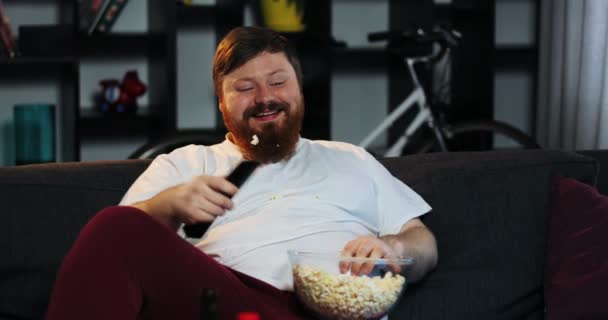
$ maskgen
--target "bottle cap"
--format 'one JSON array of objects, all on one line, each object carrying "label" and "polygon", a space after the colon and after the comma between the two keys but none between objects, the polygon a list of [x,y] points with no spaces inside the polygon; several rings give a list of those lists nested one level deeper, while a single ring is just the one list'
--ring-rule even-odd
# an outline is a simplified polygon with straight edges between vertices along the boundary
[{"label": "bottle cap", "polygon": [[237,316],[237,320],[261,320],[260,315],[256,312],[239,312]]}]

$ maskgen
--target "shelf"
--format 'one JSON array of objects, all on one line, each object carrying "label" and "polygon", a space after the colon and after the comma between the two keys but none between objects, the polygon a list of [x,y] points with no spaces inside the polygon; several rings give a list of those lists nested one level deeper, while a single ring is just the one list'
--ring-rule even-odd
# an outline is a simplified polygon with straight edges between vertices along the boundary
[{"label": "shelf", "polygon": [[369,47],[365,48],[332,48],[332,58],[334,67],[341,70],[354,69],[381,68],[385,68],[388,66],[389,58],[389,54],[384,47]]},{"label": "shelf", "polygon": [[487,9],[492,7],[484,7],[477,5],[473,3],[460,2],[457,4],[450,3],[440,4],[436,4],[433,8],[434,13],[441,17],[456,16],[472,16],[479,17],[487,15]]},{"label": "shelf", "polygon": [[297,48],[309,50],[318,50],[319,46],[323,47],[328,46],[332,43],[332,39],[329,35],[311,31],[304,31],[302,32],[281,32],[281,36],[282,35],[287,38],[289,42],[294,44]]},{"label": "shelf", "polygon": [[[162,120],[160,117],[151,115],[147,110],[140,109],[136,114],[127,114],[105,115],[91,109],[81,109],[80,123],[80,134],[85,137],[93,138],[112,137],[141,136],[146,136],[155,128],[159,128]],[[157,107],[148,107],[152,109]]]},{"label": "shelf", "polygon": [[185,25],[189,26],[196,25],[204,25],[211,24],[215,21],[216,13],[216,7],[213,5],[193,5],[189,6],[177,6],[177,21],[178,25]]},{"label": "shelf", "polygon": [[0,58],[0,76],[5,77],[19,77],[32,75],[49,74],[54,74],[72,66],[74,66],[75,58],[73,57],[18,57],[14,58]]},{"label": "shelf", "polygon": [[537,65],[538,54],[538,50],[537,46],[513,45],[511,46],[501,46],[496,48],[495,53],[495,64],[496,68],[529,68]]},{"label": "shelf", "polygon": [[79,35],[78,42],[79,51],[80,55],[99,56],[109,55],[113,56],[132,55],[141,54],[154,56],[163,55],[166,46],[165,42],[166,38],[164,34],[154,33],[150,34],[140,33],[109,33],[111,34],[91,35],[93,36]]},{"label": "shelf", "polygon": [[36,65],[38,66],[43,65],[56,65],[69,64],[74,62],[76,58],[72,57],[61,56],[57,57],[25,57],[21,56],[14,58],[0,58],[0,66],[6,66],[15,65],[19,66]]},{"label": "shelf", "polygon": [[209,141],[206,143],[209,145],[213,144],[220,143],[225,140],[225,138],[227,131],[224,129],[188,129],[184,130],[179,130],[173,135],[178,136],[184,139],[201,140]]}]

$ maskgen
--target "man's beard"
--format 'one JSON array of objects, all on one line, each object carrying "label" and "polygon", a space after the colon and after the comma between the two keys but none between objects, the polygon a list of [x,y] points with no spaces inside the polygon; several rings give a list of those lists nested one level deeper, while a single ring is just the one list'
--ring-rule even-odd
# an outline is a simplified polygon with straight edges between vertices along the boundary
[{"label": "man's beard", "polygon": [[[244,112],[241,121],[231,118],[228,112],[223,112],[223,119],[229,131],[229,137],[232,142],[235,143],[243,155],[245,159],[258,161],[262,163],[274,163],[288,159],[293,155],[300,135],[304,113],[304,104],[302,98],[299,104],[291,108],[288,103],[280,102],[273,102],[266,104],[259,103]],[[248,123],[251,118],[256,114],[274,111],[283,111],[285,118],[281,123],[271,122],[263,124],[261,130],[251,128]],[[258,137],[258,142],[255,146],[252,142],[254,135]]]}]

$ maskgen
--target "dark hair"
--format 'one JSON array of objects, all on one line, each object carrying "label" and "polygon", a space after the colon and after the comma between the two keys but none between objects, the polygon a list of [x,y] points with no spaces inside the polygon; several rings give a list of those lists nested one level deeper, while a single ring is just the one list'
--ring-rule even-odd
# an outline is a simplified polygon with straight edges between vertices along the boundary
[{"label": "dark hair", "polygon": [[221,84],[225,75],[236,69],[263,52],[278,53],[284,53],[295,71],[300,88],[302,88],[302,72],[299,60],[295,50],[284,36],[274,31],[259,27],[238,27],[231,30],[221,41],[216,50],[213,63],[212,74],[216,95],[221,98]]}]

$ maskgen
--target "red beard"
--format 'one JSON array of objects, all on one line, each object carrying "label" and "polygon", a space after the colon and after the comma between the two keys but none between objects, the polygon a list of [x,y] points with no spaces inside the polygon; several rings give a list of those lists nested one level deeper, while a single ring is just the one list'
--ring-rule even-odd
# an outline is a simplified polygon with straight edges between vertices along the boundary
[{"label": "red beard", "polygon": [[[292,108],[286,103],[273,102],[266,104],[257,104],[244,112],[243,117],[239,122],[232,118],[227,112],[223,112],[223,119],[229,131],[229,139],[239,148],[245,159],[258,161],[262,163],[275,163],[284,160],[289,159],[293,154],[299,138],[304,114],[304,104],[302,99],[300,103]],[[266,110],[269,111],[280,111],[284,112],[285,120],[280,125],[274,122],[265,124],[261,130],[255,130],[248,125],[249,118]],[[259,141],[257,145],[250,144],[255,134]]]}]

